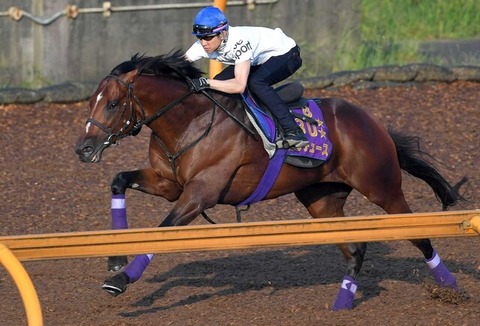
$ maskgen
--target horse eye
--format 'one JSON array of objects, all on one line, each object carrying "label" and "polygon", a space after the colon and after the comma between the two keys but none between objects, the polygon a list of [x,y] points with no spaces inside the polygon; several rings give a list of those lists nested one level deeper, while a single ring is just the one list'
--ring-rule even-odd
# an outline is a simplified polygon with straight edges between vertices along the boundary
[{"label": "horse eye", "polygon": [[109,102],[107,106],[107,110],[109,110],[110,111],[115,109],[118,105],[118,101],[109,101]]}]

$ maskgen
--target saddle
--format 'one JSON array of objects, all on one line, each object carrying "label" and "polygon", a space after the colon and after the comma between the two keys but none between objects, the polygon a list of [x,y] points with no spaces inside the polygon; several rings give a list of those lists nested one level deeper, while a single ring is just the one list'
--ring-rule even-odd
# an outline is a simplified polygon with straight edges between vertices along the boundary
[{"label": "saddle", "polygon": [[263,105],[256,104],[261,102],[257,99],[248,90],[241,96],[246,104],[246,112],[248,117],[261,138],[265,149],[269,155],[270,161],[261,179],[254,192],[247,198],[236,205],[237,213],[237,220],[240,206],[253,204],[263,199],[271,189],[277,178],[283,163],[285,163],[302,168],[313,168],[321,165],[328,160],[332,151],[332,145],[328,137],[328,129],[324,121],[322,112],[319,107],[320,99],[307,99],[303,97],[304,87],[299,83],[290,83],[275,89],[281,98],[287,105],[300,127],[304,132],[310,144],[299,150],[292,148],[286,149],[276,147],[276,141],[279,137],[283,137],[279,133],[280,128],[276,127],[275,119],[269,110]]},{"label": "saddle", "polygon": [[[275,89],[279,96],[286,104],[298,124],[309,140],[309,145],[300,150],[292,148],[287,150],[284,162],[298,167],[307,168],[313,168],[322,165],[330,156],[332,149],[332,145],[328,137],[328,129],[324,121],[320,107],[320,99],[307,99],[303,97],[304,89],[303,85],[297,82],[293,82],[281,86]],[[259,100],[248,90],[241,95],[246,105],[246,112],[248,117],[259,134],[262,140],[264,147],[270,158],[272,158],[278,149],[275,142],[282,137],[281,132],[281,128],[278,128],[274,117],[265,105]]]}]

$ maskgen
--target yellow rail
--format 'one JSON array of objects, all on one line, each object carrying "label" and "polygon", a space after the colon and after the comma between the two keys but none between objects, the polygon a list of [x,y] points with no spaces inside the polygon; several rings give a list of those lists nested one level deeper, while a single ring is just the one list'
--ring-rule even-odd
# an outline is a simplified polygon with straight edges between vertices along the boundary
[{"label": "yellow rail", "polygon": [[262,222],[237,224],[228,224],[209,226],[192,226],[139,229],[116,231],[98,231],[14,236],[0,237],[0,261],[14,279],[21,294],[27,313],[28,325],[43,326],[40,304],[31,280],[19,261],[75,258],[148,253],[160,253],[190,251],[253,248],[272,246],[293,246],[355,242],[387,241],[424,238],[475,236],[480,233],[480,210],[466,211],[372,216]]},{"label": "yellow rail", "polygon": [[96,231],[0,237],[0,242],[10,249],[20,261],[92,257],[103,257],[113,255],[128,255],[146,253],[160,253],[190,251],[253,248],[272,246],[293,246],[358,242],[388,241],[410,239],[470,236],[477,236],[480,229],[480,210],[468,211],[353,217],[296,220],[214,225],[135,229],[118,231]]}]

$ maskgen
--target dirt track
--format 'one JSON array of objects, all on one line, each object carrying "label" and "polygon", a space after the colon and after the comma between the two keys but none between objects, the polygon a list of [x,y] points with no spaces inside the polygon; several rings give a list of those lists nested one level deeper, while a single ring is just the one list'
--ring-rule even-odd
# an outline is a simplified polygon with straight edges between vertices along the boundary
[{"label": "dirt track", "polygon": [[[335,246],[321,246],[158,255],[140,281],[130,286],[125,294],[114,299],[99,288],[107,275],[105,258],[33,262],[23,263],[34,283],[42,305],[45,325],[339,325],[385,325],[476,325],[480,316],[480,273],[479,238],[433,239],[434,245],[471,300],[455,304],[433,298],[426,288],[429,275],[420,253],[406,241],[370,244],[365,263],[359,278],[360,286],[353,311],[335,312],[330,311],[345,270],[344,260]],[[87,165],[79,162],[72,148],[87,116],[87,104],[83,102],[72,105],[39,104],[28,106],[10,105],[0,107],[2,125],[0,166],[1,176],[1,235],[12,235],[109,229],[109,183],[116,172],[145,166],[147,162],[147,130],[107,151],[101,164]],[[356,90],[346,87],[336,91],[309,91],[308,95],[318,97],[337,96],[358,104],[374,113],[387,125],[422,137],[426,149],[441,162],[438,169],[453,183],[465,175],[469,177],[467,194],[469,201],[455,210],[478,208],[480,189],[480,151],[478,127],[480,123],[480,83],[456,82],[451,84],[426,84],[421,87]],[[165,200],[130,191],[127,196],[130,227],[156,227],[173,205]],[[307,212],[290,195],[255,205],[243,215],[245,222],[307,217]],[[0,307],[2,311],[1,325],[26,325],[23,303],[7,271],[0,269]],[[427,186],[407,176],[404,189],[414,212],[440,211],[440,206]],[[354,193],[346,210],[349,215],[366,215],[383,213]],[[232,207],[217,207],[209,214],[219,222],[233,222],[235,218]],[[207,223],[199,218],[195,223]]]}]

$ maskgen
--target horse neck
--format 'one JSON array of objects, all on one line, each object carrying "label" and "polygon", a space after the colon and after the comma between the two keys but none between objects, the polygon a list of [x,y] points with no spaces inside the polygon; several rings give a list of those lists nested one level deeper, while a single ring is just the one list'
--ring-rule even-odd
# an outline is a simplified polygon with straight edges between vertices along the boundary
[{"label": "horse neck", "polygon": [[[192,129],[192,125],[196,124],[206,126],[210,117],[208,113],[212,111],[213,103],[204,96],[200,94],[192,94],[184,100],[171,108],[149,124],[149,128],[169,147],[168,143],[176,142],[184,137],[185,133]],[[146,118],[153,116],[189,92],[187,85],[183,82],[175,79],[170,79],[165,77],[139,76],[135,83],[136,95],[142,104]]]}]

